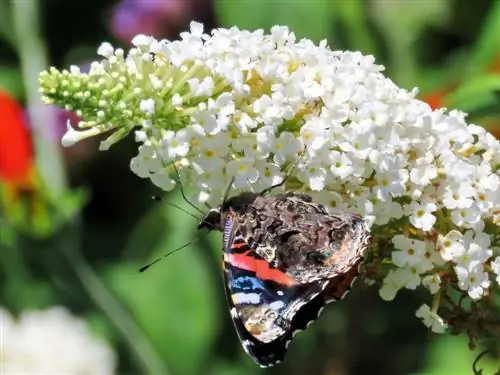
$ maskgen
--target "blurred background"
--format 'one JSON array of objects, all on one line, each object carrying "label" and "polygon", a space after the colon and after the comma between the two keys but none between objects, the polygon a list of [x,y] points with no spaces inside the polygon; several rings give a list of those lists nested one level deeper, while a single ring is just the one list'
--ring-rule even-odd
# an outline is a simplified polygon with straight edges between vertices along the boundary
[{"label": "blurred background", "polygon": [[[170,202],[186,207],[178,191],[163,195],[162,203],[151,199],[153,195],[162,195],[150,182],[141,179],[129,171],[129,161],[137,152],[132,138],[103,153],[97,151],[99,140],[87,140],[65,150],[59,146],[67,119],[77,122],[76,115],[41,104],[37,92],[37,74],[51,65],[61,68],[74,64],[86,69],[100,43],[106,41],[126,49],[135,34],[147,34],[159,38],[176,39],[192,20],[203,22],[207,31],[215,27],[268,28],[275,24],[288,25],[299,38],[327,39],[332,49],[355,50],[374,55],[391,79],[404,88],[420,87],[420,98],[435,107],[457,108],[470,113],[469,119],[500,137],[500,1],[491,0],[339,1],[315,0],[97,0],[77,1],[55,0],[0,0],[0,301],[2,338],[0,364],[5,374],[194,374],[213,375],[294,374],[357,375],[361,374],[414,375],[473,374],[472,362],[487,347],[481,344],[469,352],[465,336],[431,336],[413,313],[429,297],[427,293],[401,292],[393,303],[382,302],[376,289],[359,282],[345,300],[328,306],[315,324],[294,339],[284,364],[262,371],[244,354],[232,325],[224,297],[220,259],[220,234],[196,234],[197,220],[165,203]],[[199,241],[141,274],[139,267],[163,254],[185,244],[197,237]],[[496,373],[500,360],[487,353],[476,365],[483,375]]]}]

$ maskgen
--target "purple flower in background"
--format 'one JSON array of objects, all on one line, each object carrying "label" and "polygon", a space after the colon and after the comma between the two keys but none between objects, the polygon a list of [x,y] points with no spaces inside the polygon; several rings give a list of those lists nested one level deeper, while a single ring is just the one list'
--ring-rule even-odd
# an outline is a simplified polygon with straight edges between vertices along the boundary
[{"label": "purple flower in background", "polygon": [[192,7],[190,1],[182,0],[123,0],[113,8],[110,25],[111,33],[116,37],[124,42],[129,43],[136,34],[144,34],[159,38],[174,35],[185,26],[192,16],[191,11]]}]

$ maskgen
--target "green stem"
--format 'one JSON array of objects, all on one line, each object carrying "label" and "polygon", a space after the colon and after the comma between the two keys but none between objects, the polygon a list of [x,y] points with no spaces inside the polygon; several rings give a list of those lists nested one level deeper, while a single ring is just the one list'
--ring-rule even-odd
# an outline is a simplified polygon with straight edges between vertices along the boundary
[{"label": "green stem", "polygon": [[433,299],[431,309],[432,312],[437,313],[439,309],[441,301],[441,297],[442,289],[440,289],[433,297]]},{"label": "green stem", "polygon": [[61,252],[65,255],[74,271],[79,278],[83,286],[91,298],[103,311],[109,318],[124,338],[129,346],[138,363],[142,368],[139,373],[164,375],[168,373],[162,360],[158,355],[144,334],[142,330],[134,320],[106,287],[78,250],[80,242],[81,243],[78,229],[82,226],[78,223],[72,223],[72,228],[62,235],[63,237],[59,243]]},{"label": "green stem", "polygon": [[0,35],[3,40],[4,41],[8,42],[10,47],[15,47],[15,43],[11,33],[12,28],[11,21],[9,15],[10,14],[9,3],[6,1],[0,1]]},{"label": "green stem", "polygon": [[16,45],[21,64],[21,69],[25,85],[27,105],[30,117],[30,121],[33,131],[33,137],[35,148],[37,169],[41,176],[42,180],[50,192],[56,196],[64,191],[66,184],[66,177],[58,146],[51,138],[56,132],[52,130],[57,124],[53,111],[47,106],[42,103],[38,90],[38,73],[47,68],[47,60],[43,42],[40,37],[41,33],[38,20],[39,10],[39,1],[35,0],[15,1],[11,1],[13,25],[15,33]]}]

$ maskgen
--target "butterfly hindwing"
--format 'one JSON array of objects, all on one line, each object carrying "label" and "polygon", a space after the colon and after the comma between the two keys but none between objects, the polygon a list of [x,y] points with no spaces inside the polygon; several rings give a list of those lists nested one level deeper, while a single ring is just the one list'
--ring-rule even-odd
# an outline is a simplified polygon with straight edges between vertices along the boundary
[{"label": "butterfly hindwing", "polygon": [[327,287],[329,281],[319,281],[302,285],[278,269],[272,268],[268,262],[253,252],[239,231],[234,215],[230,213],[226,219],[224,235],[224,275],[227,300],[235,327],[245,351],[262,367],[270,366],[282,360],[285,354],[288,342],[292,339],[294,331],[305,329],[308,323],[316,319],[324,304],[324,300],[321,295],[322,291]]}]

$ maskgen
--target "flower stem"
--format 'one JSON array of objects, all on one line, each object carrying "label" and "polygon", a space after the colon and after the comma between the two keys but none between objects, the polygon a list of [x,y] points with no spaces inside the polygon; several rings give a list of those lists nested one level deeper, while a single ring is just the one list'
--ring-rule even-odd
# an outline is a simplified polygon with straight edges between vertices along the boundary
[{"label": "flower stem", "polygon": [[156,352],[142,330],[134,320],[106,287],[78,250],[81,242],[79,232],[80,224],[76,221],[70,224],[71,228],[61,235],[64,236],[59,243],[60,251],[65,255],[74,271],[92,300],[96,303],[109,318],[116,327],[129,346],[137,361],[142,368],[140,373],[149,374],[168,374],[162,359]]},{"label": "flower stem", "polygon": [[50,108],[42,103],[38,90],[38,73],[45,69],[48,65],[43,41],[39,38],[40,32],[38,16],[40,14],[37,0],[31,1],[12,1],[10,4],[12,8],[12,16],[16,39],[15,43],[20,60],[21,69],[26,93],[26,97],[36,154],[37,169],[49,191],[56,195],[64,191],[66,184],[66,176],[57,144],[51,139],[51,135],[56,133],[50,128],[58,125]]},{"label": "flower stem", "polygon": [[433,296],[433,299],[431,309],[432,312],[437,313],[438,310],[440,305],[442,289],[438,289],[440,290]]}]

